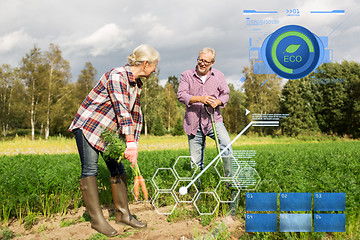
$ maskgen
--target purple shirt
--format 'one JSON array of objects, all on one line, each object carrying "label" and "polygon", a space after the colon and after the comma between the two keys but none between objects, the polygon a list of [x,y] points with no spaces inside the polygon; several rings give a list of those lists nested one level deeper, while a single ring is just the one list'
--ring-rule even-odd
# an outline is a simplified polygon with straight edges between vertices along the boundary
[{"label": "purple shirt", "polygon": [[210,117],[204,108],[204,104],[199,102],[191,104],[189,102],[192,96],[204,96],[208,95],[220,100],[224,104],[216,108],[214,115],[215,122],[221,122],[223,121],[219,107],[224,107],[228,101],[229,97],[229,91],[230,91],[223,73],[213,68],[212,67],[206,78],[205,84],[203,83],[195,69],[186,71],[181,74],[181,77],[177,95],[179,101],[185,105],[186,109],[183,127],[185,131],[188,135],[195,135],[200,124],[204,134],[207,134],[211,128],[211,121]]}]

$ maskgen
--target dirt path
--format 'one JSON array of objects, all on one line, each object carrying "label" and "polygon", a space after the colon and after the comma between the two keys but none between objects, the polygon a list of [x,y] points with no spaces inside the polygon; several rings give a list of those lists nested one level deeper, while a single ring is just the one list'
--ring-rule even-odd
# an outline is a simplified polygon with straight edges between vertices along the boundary
[{"label": "dirt path", "polygon": [[[142,220],[148,222],[148,228],[140,230],[117,224],[113,220],[108,222],[121,234],[114,238],[108,239],[143,240],[165,240],[175,239],[179,240],[194,239],[204,239],[212,233],[220,232],[224,230],[225,226],[227,231],[234,237],[228,239],[238,239],[244,232],[244,223],[236,218],[227,217],[222,219],[218,218],[215,222],[206,226],[201,226],[199,217],[189,219],[179,220],[175,222],[168,222],[166,215],[157,214],[155,210],[150,205],[138,204],[134,204],[130,206],[131,211],[137,215]],[[90,228],[90,222],[82,222],[78,221],[85,211],[85,207],[81,207],[76,212],[70,213],[64,216],[56,215],[49,219],[42,219],[29,230],[25,230],[24,224],[20,225],[18,221],[10,222],[9,229],[14,232],[16,236],[14,239],[22,240],[57,239],[88,239],[98,232]],[[75,222],[65,227],[60,227],[61,223],[70,222],[73,220]],[[104,215],[108,220],[109,214],[109,210],[104,209]],[[101,238],[91,238],[94,239],[103,239]]]}]

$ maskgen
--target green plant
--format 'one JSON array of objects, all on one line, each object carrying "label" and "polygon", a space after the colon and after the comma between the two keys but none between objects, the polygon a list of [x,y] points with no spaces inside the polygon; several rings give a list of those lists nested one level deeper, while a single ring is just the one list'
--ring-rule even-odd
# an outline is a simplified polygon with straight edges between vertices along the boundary
[{"label": "green plant", "polygon": [[26,230],[30,230],[39,220],[38,214],[37,214],[33,212],[28,212],[25,218],[24,219],[24,227]]},{"label": "green plant", "polygon": [[11,203],[8,203],[8,202],[2,205],[2,217],[4,221],[5,226],[8,226],[8,223],[12,208],[12,207]]},{"label": "green plant", "polygon": [[106,240],[109,238],[103,234],[99,233],[95,233],[97,234],[94,234],[89,238],[86,240]]},{"label": "green plant", "polygon": [[0,234],[0,239],[5,240],[9,240],[15,237],[15,233],[7,228],[3,228],[5,229],[1,229],[2,231]]},{"label": "green plant", "polygon": [[108,129],[106,129],[101,133],[101,137],[105,143],[107,143],[105,150],[103,153],[104,161],[108,158],[117,159],[118,161],[119,162],[124,159],[124,152],[126,148],[125,142],[125,139],[120,138],[116,133]]},{"label": "green plant", "polygon": [[60,225],[61,229],[63,227],[71,226],[70,225],[81,222],[85,222],[86,221],[84,217],[80,217],[82,218],[74,219],[70,220],[62,219]]},{"label": "green plant", "polygon": [[[321,234],[309,233],[305,236],[310,239],[332,238],[343,239],[356,239],[360,237],[358,231],[359,227],[360,165],[360,141],[353,141],[341,139],[334,141],[327,138],[320,141],[302,141],[290,138],[273,139],[269,137],[265,138],[251,138],[244,136],[245,141],[250,141],[250,145],[234,146],[232,150],[246,150],[250,149],[255,151],[256,170],[262,179],[257,190],[261,192],[346,192],[346,233],[330,234],[323,233]],[[60,213],[73,208],[77,209],[82,202],[78,184],[80,169],[80,163],[78,154],[58,154],[54,155],[28,155],[0,156],[0,219],[5,227],[11,218],[21,218],[30,222],[31,218],[28,213],[33,214],[32,218],[44,213],[44,208],[48,217],[55,213]],[[167,168],[172,167],[179,156],[188,156],[188,148],[178,150],[139,151],[138,164],[145,179],[152,179],[157,168]],[[111,194],[108,170],[104,161],[99,158],[99,169],[98,180],[101,204],[111,204]],[[219,176],[212,166],[201,176],[203,191],[213,191],[219,182]],[[256,234],[244,233],[244,239],[284,239],[292,237],[300,238],[304,235],[285,235],[284,233]],[[128,161],[123,162],[128,175],[128,196],[130,200],[134,198],[131,190],[134,184],[134,174]],[[245,216],[245,192],[241,191],[238,212],[238,216]],[[206,148],[205,159],[205,166],[216,156],[216,148]],[[168,195],[164,194],[160,196],[159,204],[164,205],[174,200]],[[174,221],[184,213],[176,207],[173,213],[174,217],[169,216],[169,220]],[[169,174],[162,176],[162,180],[170,182],[175,178]],[[211,224],[211,218],[201,217],[203,224]],[[220,205],[219,215],[224,215],[226,206]],[[199,217],[197,211],[196,211],[191,217]],[[211,207],[210,203],[204,205]],[[182,171],[181,166],[177,171]],[[256,144],[257,140],[262,144]]]}]

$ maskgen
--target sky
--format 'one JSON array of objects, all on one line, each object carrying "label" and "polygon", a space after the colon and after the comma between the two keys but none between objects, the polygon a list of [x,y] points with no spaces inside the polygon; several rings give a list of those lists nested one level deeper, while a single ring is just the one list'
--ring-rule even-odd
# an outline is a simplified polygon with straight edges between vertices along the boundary
[{"label": "sky", "polygon": [[[62,52],[64,59],[70,62],[73,83],[77,79],[86,62],[91,62],[97,70],[97,78],[110,69],[126,64],[127,56],[139,45],[145,43],[151,45],[161,53],[159,81],[164,84],[169,76],[180,77],[181,72],[195,67],[198,51],[204,47],[211,47],[218,51],[214,67],[225,73],[228,83],[234,84],[236,88],[240,88],[243,68],[250,65],[249,58],[249,39],[267,35],[285,25],[294,24],[303,26],[319,36],[328,36],[329,47],[333,52],[333,61],[340,62],[344,60],[360,62],[360,5],[354,0],[296,0],[292,1],[284,0],[267,1],[263,0],[176,0],[134,0],[130,1],[118,0],[105,0],[101,1],[87,0],[0,0],[0,64],[9,64],[14,67],[18,67],[22,59],[35,45],[43,51],[48,50],[50,43],[56,44]],[[248,25],[246,19],[279,20],[278,24]],[[277,14],[266,14],[244,15],[244,10],[277,11]],[[332,10],[345,10],[345,14],[310,14],[310,11],[330,11]],[[286,16],[286,12],[294,8],[299,12],[299,16]],[[261,39],[257,44],[261,46]]]}]

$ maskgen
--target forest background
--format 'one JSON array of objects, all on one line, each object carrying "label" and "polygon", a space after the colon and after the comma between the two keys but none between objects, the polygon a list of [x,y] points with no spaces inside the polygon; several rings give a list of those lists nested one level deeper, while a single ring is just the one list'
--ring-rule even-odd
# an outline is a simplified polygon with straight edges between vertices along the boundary
[{"label": "forest background", "polygon": [[[230,98],[226,106],[222,110],[225,126],[230,133],[239,133],[251,120],[253,114],[288,114],[287,118],[281,119],[280,128],[253,128],[249,132],[262,136],[269,135],[287,135],[291,136],[320,134],[335,135],[342,137],[360,138],[360,63],[344,61],[340,63],[329,63],[323,64],[313,73],[302,79],[285,81],[271,74],[254,74],[251,64],[242,68],[245,78],[241,89],[237,89],[230,83]],[[8,64],[0,65],[0,109],[1,139],[11,139],[16,136],[27,136],[32,139],[47,139],[51,136],[73,136],[67,130],[79,106],[97,82],[96,76],[97,72],[91,62],[86,62],[76,81],[72,81],[70,63],[62,57],[62,52],[56,44],[50,44],[48,49],[44,51],[35,46],[21,59],[19,67],[13,67]],[[152,77],[145,80],[141,95],[141,104],[144,117],[143,134],[161,136],[166,134],[183,135],[182,124],[186,106],[178,102],[176,94],[179,83],[179,77],[175,76],[169,76],[165,86],[160,85],[158,77]],[[251,113],[246,115],[246,108]]]}]

